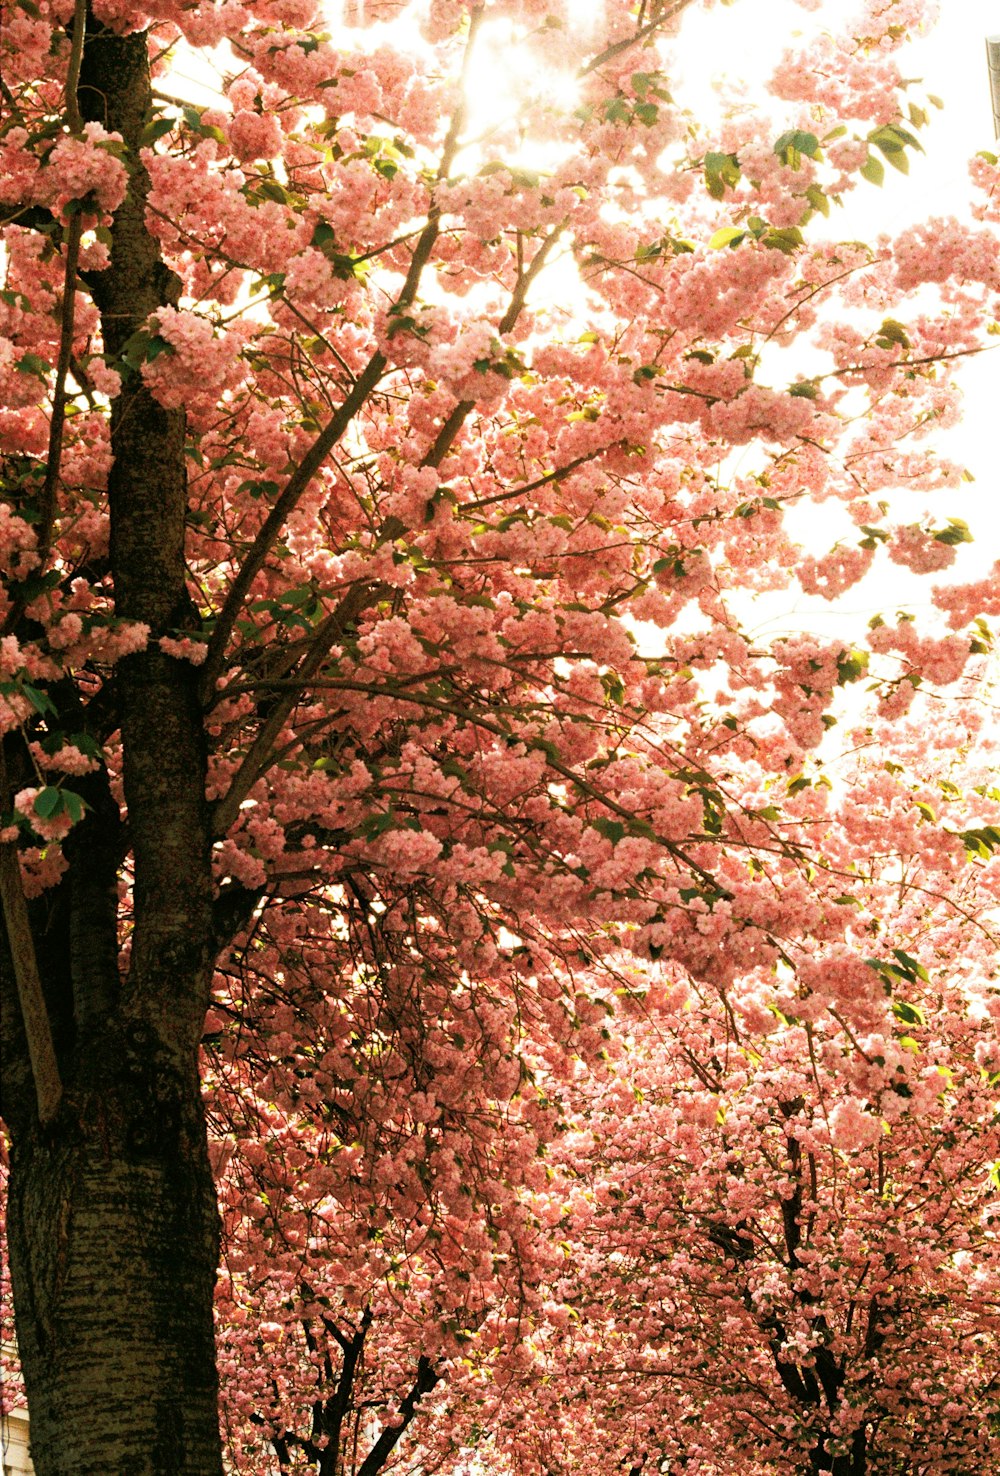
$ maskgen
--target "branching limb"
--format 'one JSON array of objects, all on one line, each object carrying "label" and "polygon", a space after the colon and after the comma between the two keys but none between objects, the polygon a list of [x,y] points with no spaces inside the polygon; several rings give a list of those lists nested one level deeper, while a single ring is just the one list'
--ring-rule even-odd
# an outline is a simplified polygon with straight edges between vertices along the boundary
[{"label": "branching limb", "polygon": [[439,1381],[439,1377],[426,1357],[422,1355],[418,1358],[417,1375],[409,1392],[401,1403],[398,1422],[385,1428],[358,1469],[357,1476],[377,1476],[388,1460],[397,1443],[415,1416],[420,1399],[425,1394],[431,1392]]},{"label": "branching limb", "polygon": [[213,830],[217,838],[223,837],[236,818],[241,804],[259,778],[269,768],[272,747],[302,693],[325,660],[332,646],[348,625],[383,592],[384,586],[359,584],[351,588],[333,612],[321,623],[301,665],[284,686],[284,693],[262,725],[228,790],[215,809]]},{"label": "branching limb", "polygon": [[244,559],[216,621],[202,674],[201,691],[203,701],[210,701],[216,681],[222,670],[227,643],[249,590],[289,516],[330,452],[343,435],[385,370],[387,362],[380,352],[375,352],[338,411],[319,435],[278,498]]},{"label": "branching limb", "polygon": [[[223,667],[227,643],[251,586],[292,511],[385,372],[389,361],[377,349],[336,413],[325,426],[279,496],[242,563],[215,624],[203,671],[201,689],[203,701],[208,701]],[[396,310],[413,305],[422,276],[440,232],[440,207],[432,200],[427,220],[417,240],[404,284],[395,304]],[[446,178],[456,154],[465,115],[464,103],[460,102],[451,120],[442,151],[437,176],[438,181]],[[483,9],[478,6],[472,14],[463,75],[463,82]]]},{"label": "branching limb", "polygon": [[[507,334],[515,325],[524,307],[528,290],[544,265],[552,248],[567,226],[564,221],[552,231],[539,248],[526,270],[520,271],[507,309],[498,326],[498,334]],[[422,466],[437,468],[447,455],[462,425],[476,405],[474,400],[463,400],[458,402],[442,426],[434,442],[422,461]]]}]

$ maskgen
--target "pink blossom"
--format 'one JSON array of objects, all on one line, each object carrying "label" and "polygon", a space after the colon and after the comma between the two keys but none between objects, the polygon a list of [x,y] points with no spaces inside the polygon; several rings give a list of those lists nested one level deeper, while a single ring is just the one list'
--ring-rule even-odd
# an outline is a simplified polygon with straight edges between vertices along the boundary
[{"label": "pink blossom", "polygon": [[228,124],[227,130],[230,143],[237,158],[244,161],[260,158],[275,158],[281,151],[283,136],[279,120],[274,114],[267,114],[241,109],[235,113]]}]

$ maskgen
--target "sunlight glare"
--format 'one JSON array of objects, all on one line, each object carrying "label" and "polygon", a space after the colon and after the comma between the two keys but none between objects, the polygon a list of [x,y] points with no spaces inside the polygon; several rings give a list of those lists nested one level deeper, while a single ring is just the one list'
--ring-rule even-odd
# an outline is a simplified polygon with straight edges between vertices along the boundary
[{"label": "sunlight glare", "polygon": [[[503,162],[519,167],[544,170],[555,168],[567,147],[532,124],[533,119],[550,117],[554,120],[573,111],[579,100],[578,80],[572,71],[546,62],[537,45],[531,45],[520,28],[511,20],[496,20],[481,26],[468,66],[465,93],[467,113],[467,135],[473,144],[495,144],[503,149]],[[580,7],[585,29],[587,12],[594,13],[594,0],[586,0]]]},{"label": "sunlight glare", "polygon": [[684,17],[677,49],[680,69],[670,80],[671,91],[680,105],[690,109],[697,119],[711,127],[724,111],[723,101],[744,95],[751,107],[786,46],[801,36],[810,18],[791,0],[768,0],[766,25],[762,25],[759,7],[752,5],[736,5],[724,11],[690,10]]}]

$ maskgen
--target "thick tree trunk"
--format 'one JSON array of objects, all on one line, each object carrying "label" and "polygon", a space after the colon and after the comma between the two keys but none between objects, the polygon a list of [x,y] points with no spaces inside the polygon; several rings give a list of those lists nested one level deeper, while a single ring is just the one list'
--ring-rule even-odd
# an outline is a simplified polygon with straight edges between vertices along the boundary
[{"label": "thick tree trunk", "polygon": [[18,1134],[12,1167],[8,1225],[19,1347],[29,1399],[32,1455],[39,1476],[221,1476],[210,1308],[218,1247],[215,1196],[208,1166],[196,1083],[179,1081],[167,1060],[147,1040],[107,1037],[91,1084],[51,1133]]},{"label": "thick tree trunk", "polygon": [[[218,1223],[197,1069],[197,1053],[212,975],[212,893],[205,743],[195,668],[162,653],[158,639],[198,620],[186,590],[184,545],[187,504],[184,414],[158,406],[133,373],[112,408],[111,555],[116,615],[149,625],[148,647],[122,660],[95,716],[67,682],[51,693],[61,714],[73,707],[73,726],[120,730],[127,820],[124,826],[106,772],[86,777],[88,814],[66,843],[67,871],[60,884],[31,904],[31,928],[61,1077],[62,1101],[54,1122],[40,1123],[8,947],[0,948],[3,1052],[0,1107],[12,1135],[9,1232],[17,1334],[28,1398],[34,1463],[39,1476],[222,1476],[213,1333],[213,1290],[218,1254]],[[131,184],[112,228],[111,266],[87,279],[101,318],[108,359],[178,290],[144,224],[148,179],[139,159],[139,139],[152,102],[145,35],[118,36],[89,20],[78,94],[81,114],[123,134]],[[128,972],[118,977],[117,873],[130,853],[134,878]],[[8,743],[14,783],[25,752],[13,737]]]}]

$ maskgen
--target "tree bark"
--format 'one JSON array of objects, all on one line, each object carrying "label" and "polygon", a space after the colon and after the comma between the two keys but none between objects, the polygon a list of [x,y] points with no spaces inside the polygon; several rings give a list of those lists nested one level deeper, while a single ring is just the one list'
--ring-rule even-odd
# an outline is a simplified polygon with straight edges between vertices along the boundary
[{"label": "tree bark", "polygon": [[179,1080],[169,1060],[147,1035],[108,1032],[85,1089],[77,1088],[55,1131],[17,1134],[10,1181],[8,1229],[18,1342],[28,1397],[33,1462],[41,1476],[221,1476],[211,1309],[218,1245],[215,1197],[206,1155],[196,1082]]},{"label": "tree bark", "polygon": [[[195,668],[160,651],[158,638],[198,620],[186,589],[184,547],[187,506],[184,414],[159,406],[133,372],[112,407],[111,556],[116,615],[149,625],[148,647],[120,661],[114,683],[128,817],[124,825],[104,773],[87,777],[89,810],[66,844],[67,871],[59,885],[30,904],[30,921],[64,1094],[54,1121],[40,1122],[7,938],[0,952],[4,1044],[0,1104],[12,1141],[8,1226],[17,1336],[29,1404],[33,1461],[41,1476],[221,1476],[212,1299],[220,1239],[196,1060],[212,972],[212,894],[204,729]],[[123,135],[130,177],[129,194],[113,220],[110,268],[88,276],[109,360],[178,288],[144,222],[148,179],[139,159],[139,140],[151,103],[146,36],[116,36],[90,17],[77,93],[81,115]],[[134,879],[129,967],[122,978],[118,968],[117,872],[130,852]],[[11,769],[17,769],[17,742],[10,740]],[[57,703],[74,695],[52,689]]]}]

